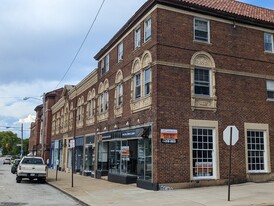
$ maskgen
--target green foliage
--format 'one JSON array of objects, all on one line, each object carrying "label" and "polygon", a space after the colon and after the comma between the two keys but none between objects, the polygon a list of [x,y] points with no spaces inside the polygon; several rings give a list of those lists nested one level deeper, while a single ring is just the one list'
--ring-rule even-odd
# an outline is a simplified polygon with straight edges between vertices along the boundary
[{"label": "green foliage", "polygon": [[[20,154],[20,151],[21,147],[19,146],[17,146],[17,144],[21,144],[21,139],[16,136],[18,135],[10,131],[2,131],[4,132],[0,132],[0,148],[2,148],[3,149],[2,154],[5,155],[16,155]],[[28,151],[28,149],[29,139],[25,139],[24,141],[23,139],[23,145],[24,155],[26,155]],[[6,145],[8,144],[8,146],[6,149]]]}]

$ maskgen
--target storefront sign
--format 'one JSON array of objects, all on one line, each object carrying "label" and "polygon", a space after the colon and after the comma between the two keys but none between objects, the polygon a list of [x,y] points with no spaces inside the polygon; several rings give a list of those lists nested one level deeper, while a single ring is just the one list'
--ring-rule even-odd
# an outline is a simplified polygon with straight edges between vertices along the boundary
[{"label": "storefront sign", "polygon": [[127,138],[136,137],[136,130],[126,130],[128,131],[123,131],[122,134],[122,138]]},{"label": "storefront sign", "polygon": [[106,140],[111,139],[111,133],[104,133],[106,134],[102,134],[102,140]]},{"label": "storefront sign", "polygon": [[161,129],[160,138],[161,138],[161,142],[164,143],[173,144],[177,143],[178,135],[178,131],[174,129]]}]

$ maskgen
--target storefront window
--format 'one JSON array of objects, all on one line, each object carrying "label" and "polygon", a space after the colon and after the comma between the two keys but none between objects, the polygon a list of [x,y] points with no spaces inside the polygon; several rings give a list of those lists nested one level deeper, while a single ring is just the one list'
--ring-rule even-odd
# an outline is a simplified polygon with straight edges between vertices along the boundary
[{"label": "storefront window", "polygon": [[83,169],[83,142],[84,144],[83,139],[83,137],[79,137],[81,138],[76,138],[75,141],[75,172],[77,172],[82,173]]},{"label": "storefront window", "polygon": [[88,145],[87,147],[86,145],[85,152],[85,171],[91,172],[91,174],[94,174],[94,148],[92,145]]},{"label": "storefront window", "polygon": [[114,142],[109,142],[109,156],[110,172],[115,173],[120,173],[120,168],[121,152],[120,148],[121,146],[121,142],[119,141],[112,141]]},{"label": "storefront window", "polygon": [[108,170],[108,142],[99,142],[98,147],[98,170]]},{"label": "storefront window", "polygon": [[151,148],[151,139],[149,138],[145,138],[147,139],[142,139],[138,140],[138,157],[137,174],[139,179],[150,180],[151,180],[152,176],[152,167]]}]

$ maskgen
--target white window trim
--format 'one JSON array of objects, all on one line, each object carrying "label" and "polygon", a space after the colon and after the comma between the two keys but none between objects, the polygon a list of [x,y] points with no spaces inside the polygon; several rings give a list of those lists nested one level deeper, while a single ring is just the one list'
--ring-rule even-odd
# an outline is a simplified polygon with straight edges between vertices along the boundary
[{"label": "white window trim", "polygon": [[194,75],[193,77],[194,79],[193,78],[194,86],[194,95],[198,97],[212,97],[212,88],[213,90],[212,83],[212,69],[210,68],[195,66],[194,70],[194,74],[195,72],[195,69],[199,69],[208,70],[209,72],[209,95],[196,94],[195,92],[195,73]]},{"label": "white window trim", "polygon": [[[146,42],[150,40],[152,35],[152,21],[151,16],[150,16],[146,18],[144,22],[144,42]],[[147,23],[150,19],[150,35],[147,39],[146,34],[147,26],[146,25],[146,21]]]},{"label": "white window trim", "polygon": [[[189,135],[190,160],[190,176],[191,180],[203,180],[214,179],[218,179],[220,178],[219,169],[219,146],[218,127],[218,121],[202,120],[198,120],[190,119],[189,122]],[[197,128],[212,129],[213,131],[213,155],[212,153],[213,161],[213,176],[201,177],[194,177],[193,174],[193,167],[192,144],[192,137],[193,139],[192,132],[193,128]]]},{"label": "white window trim", "polygon": [[110,55],[108,54],[105,59],[105,73],[108,72],[110,67],[109,68],[110,60]]},{"label": "white window trim", "polygon": [[[134,48],[136,49],[141,47],[141,28],[139,25],[134,31]],[[139,35],[137,35],[137,30],[139,30],[139,34],[138,32]],[[139,41],[136,40],[138,40],[137,36],[138,38],[139,36]]]},{"label": "white window trim", "polygon": [[117,48],[118,56],[118,63],[122,61],[123,59],[124,52],[123,49],[124,45],[123,47],[123,42],[122,42],[118,44],[118,50]]},{"label": "white window trim", "polygon": [[[270,153],[269,134],[269,126],[268,124],[252,123],[244,123],[245,133],[245,143],[246,161],[246,172],[249,174],[268,173],[270,172]],[[249,171],[248,168],[248,155],[247,136],[247,131],[250,131],[248,130],[255,131],[264,131],[265,139],[265,170],[256,171],[256,170]]]},{"label": "white window trim", "polygon": [[[267,100],[272,101],[274,101],[274,98],[272,98],[268,97],[268,94],[267,93],[270,92],[274,92],[274,80],[266,80],[266,91],[267,99]],[[271,84],[271,82],[273,85],[273,89]]]},{"label": "white window trim", "polygon": [[273,34],[265,32],[264,35],[264,45],[265,43],[265,35],[270,35],[271,37],[271,41],[272,47],[271,51],[267,50],[265,50],[265,44],[264,47],[264,52],[269,53],[274,53],[274,45],[273,38]]},{"label": "white window trim", "polygon": [[[202,18],[196,17],[194,17],[193,22],[193,38],[195,42],[208,43],[210,44],[211,40],[210,35],[211,37],[210,32],[211,34],[210,29],[210,20]],[[208,39],[207,41],[197,40],[195,37],[195,20],[198,20],[207,22],[207,29],[208,35]]]}]

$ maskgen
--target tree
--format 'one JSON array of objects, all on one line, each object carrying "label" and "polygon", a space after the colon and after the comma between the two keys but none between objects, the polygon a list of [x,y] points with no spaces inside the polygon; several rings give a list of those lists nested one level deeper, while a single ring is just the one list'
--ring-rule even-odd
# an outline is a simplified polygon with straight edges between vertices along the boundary
[{"label": "tree", "polygon": [[20,144],[21,140],[16,136],[18,135],[10,131],[2,131],[4,132],[0,132],[0,146],[2,149],[2,154],[5,155],[18,155],[20,152],[20,147],[17,146],[17,144]]}]

